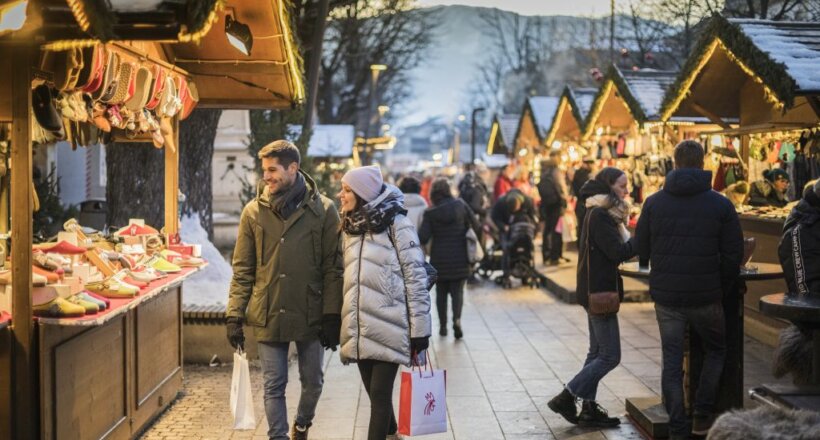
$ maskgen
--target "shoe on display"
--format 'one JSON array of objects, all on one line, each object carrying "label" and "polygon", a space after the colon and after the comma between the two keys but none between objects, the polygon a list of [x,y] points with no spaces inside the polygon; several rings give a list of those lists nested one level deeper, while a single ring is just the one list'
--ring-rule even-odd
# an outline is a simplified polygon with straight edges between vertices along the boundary
[{"label": "shoe on display", "polygon": [[72,317],[83,317],[86,313],[86,309],[83,307],[72,303],[58,296],[48,302],[37,305],[33,305],[32,311],[34,316],[43,317],[61,318]]},{"label": "shoe on display", "polygon": [[92,292],[86,290],[82,292],[82,293],[89,297],[97,300],[103,303],[104,304],[106,309],[108,309],[111,307],[110,300],[107,298]]},{"label": "shoe on display", "polygon": [[116,236],[135,236],[152,235],[156,235],[160,233],[153,227],[146,225],[140,225],[133,223],[129,225],[120,229],[113,234]]},{"label": "shoe on display", "polygon": [[139,289],[136,287],[123,282],[112,277],[98,282],[87,283],[84,289],[108,298],[132,298],[138,294]]},{"label": "shoe on display", "polygon": [[596,402],[594,401],[585,400],[582,404],[582,409],[578,417],[578,425],[584,427],[607,428],[618,426],[620,424],[620,420],[616,417],[610,417],[605,409]]},{"label": "shoe on display", "polygon": [[154,269],[160,271],[167,273],[177,273],[181,271],[181,267],[166,260],[158,255],[154,255],[144,262],[145,265]]},{"label": "shoe on display", "polygon": [[67,298],[67,301],[73,304],[77,305],[81,307],[85,310],[85,314],[89,315],[98,313],[100,310],[98,305],[92,302],[84,300],[77,295],[72,295]]},{"label": "shoe on display", "polygon": [[52,246],[40,248],[40,249],[50,253],[54,253],[66,255],[77,255],[84,254],[87,250],[86,248],[74,245],[65,241],[61,241]]},{"label": "shoe on display", "polygon": [[148,282],[143,282],[132,279],[129,276],[129,271],[124,269],[125,270],[121,270],[112,276],[112,278],[115,278],[120,281],[129,285],[131,285],[140,289],[148,286]]},{"label": "shoe on display", "polygon": [[95,304],[98,308],[99,311],[105,311],[108,307],[107,303],[101,300],[90,295],[87,292],[83,291],[75,295],[82,300],[91,303]]},{"label": "shoe on display", "polygon": [[33,274],[42,276],[46,278],[48,283],[55,283],[59,281],[59,274],[55,272],[47,270],[37,266],[32,266],[32,270]]},{"label": "shoe on display", "polygon": [[120,247],[120,251],[122,254],[133,255],[142,255],[146,253],[144,248],[142,244],[121,244]]},{"label": "shoe on display", "polygon": [[59,267],[53,259],[49,259],[46,254],[38,250],[32,253],[32,263],[39,267],[48,271],[56,271]]},{"label": "shoe on display", "polygon": [[166,259],[166,260],[181,267],[197,267],[202,265],[206,262],[204,259],[190,256],[185,256],[179,253],[172,251],[168,250],[164,250],[159,253]]},{"label": "shoe on display", "polygon": [[159,278],[157,275],[154,275],[145,270],[141,271],[127,270],[128,277],[138,282],[143,283],[147,286],[151,282]]}]

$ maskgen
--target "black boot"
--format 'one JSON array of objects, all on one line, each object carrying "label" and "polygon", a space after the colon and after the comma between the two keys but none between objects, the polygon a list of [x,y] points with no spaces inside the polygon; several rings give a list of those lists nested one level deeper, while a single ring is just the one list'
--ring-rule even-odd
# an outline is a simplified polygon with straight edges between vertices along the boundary
[{"label": "black boot", "polygon": [[578,414],[574,396],[565,387],[562,392],[553,398],[548,403],[548,407],[554,412],[559,414],[570,423],[577,424],[578,422]]},{"label": "black boot", "polygon": [[308,431],[311,425],[305,426],[303,427],[299,425],[294,421],[292,428],[291,435],[291,440],[308,440]]},{"label": "black boot", "polygon": [[453,325],[454,335],[456,339],[460,339],[464,336],[463,335],[462,329],[460,323],[460,319],[456,320],[455,320]]},{"label": "black boot", "polygon": [[441,323],[440,326],[439,335],[442,336],[447,336],[448,333],[446,321],[445,323]]},{"label": "black boot", "polygon": [[609,428],[618,426],[620,424],[620,420],[616,417],[610,417],[606,411],[596,401],[584,400],[582,404],[582,410],[578,417],[578,422],[579,426],[601,428]]}]

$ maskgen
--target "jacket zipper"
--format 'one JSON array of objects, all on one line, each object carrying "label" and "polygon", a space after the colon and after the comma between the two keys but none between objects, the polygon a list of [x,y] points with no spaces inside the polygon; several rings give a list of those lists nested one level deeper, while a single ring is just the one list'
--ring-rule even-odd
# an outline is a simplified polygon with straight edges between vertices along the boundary
[{"label": "jacket zipper", "polygon": [[361,288],[361,278],[362,260],[363,250],[365,243],[365,234],[362,235],[358,261],[357,280],[357,293],[356,314],[357,330],[356,353],[356,357],[358,361],[360,358],[360,345],[361,335],[360,312],[361,304],[360,306]]}]

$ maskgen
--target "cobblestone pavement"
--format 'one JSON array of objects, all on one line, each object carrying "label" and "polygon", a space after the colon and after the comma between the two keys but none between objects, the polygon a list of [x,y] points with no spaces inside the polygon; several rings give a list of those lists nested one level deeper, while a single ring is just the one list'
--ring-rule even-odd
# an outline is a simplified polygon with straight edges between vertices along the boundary
[{"label": "cobblestone pavement", "polygon": [[[423,437],[431,440],[446,439],[636,439],[641,437],[624,415],[624,398],[656,395],[660,393],[660,344],[652,303],[625,303],[619,314],[622,344],[622,363],[602,381],[598,394],[599,401],[610,413],[620,415],[623,423],[618,429],[597,431],[573,426],[549,410],[546,403],[581,367],[588,345],[586,316],[582,308],[562,303],[544,291],[525,288],[502,290],[490,282],[476,287],[468,286],[463,317],[464,339],[456,342],[452,337],[439,337],[437,327],[431,340],[432,359],[435,367],[447,369],[448,433]],[[263,413],[260,368],[252,364],[251,376],[255,393],[257,428],[252,431],[232,431],[228,402],[231,367],[185,366],[184,395],[144,434],[143,439],[266,439],[267,424]],[[355,366],[342,366],[337,353],[326,355],[325,387],[310,434],[310,439],[365,439],[369,415],[369,403]],[[773,381],[767,373],[772,349],[747,338],[745,372],[747,386]],[[294,418],[299,389],[298,374],[294,363],[287,392],[289,418]],[[399,387],[397,382],[395,389],[397,399]]]}]

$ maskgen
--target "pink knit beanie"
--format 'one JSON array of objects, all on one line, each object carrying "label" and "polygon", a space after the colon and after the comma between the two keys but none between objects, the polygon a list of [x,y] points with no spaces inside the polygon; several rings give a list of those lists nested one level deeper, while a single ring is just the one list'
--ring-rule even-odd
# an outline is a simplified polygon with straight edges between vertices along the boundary
[{"label": "pink knit beanie", "polygon": [[366,202],[369,202],[376,198],[381,193],[381,189],[383,185],[382,173],[378,166],[365,166],[349,170],[342,178],[342,182],[346,184],[360,197]]}]

